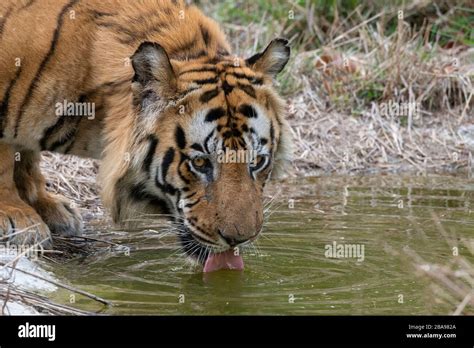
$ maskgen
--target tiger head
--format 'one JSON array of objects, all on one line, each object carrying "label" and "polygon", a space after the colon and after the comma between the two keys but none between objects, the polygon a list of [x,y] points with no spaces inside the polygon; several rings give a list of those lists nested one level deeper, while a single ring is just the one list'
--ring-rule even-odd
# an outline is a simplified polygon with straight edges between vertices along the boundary
[{"label": "tiger head", "polygon": [[245,60],[229,56],[207,57],[186,61],[169,59],[167,52],[157,43],[143,42],[131,58],[134,74],[132,86],[132,103],[137,117],[132,128],[137,129],[129,146],[134,148],[132,157],[126,173],[116,182],[114,217],[122,221],[128,211],[157,213],[163,212],[172,216],[186,254],[203,263],[214,255],[223,254],[257,238],[264,222],[263,189],[272,174],[289,160],[290,132],[285,119],[285,105],[273,88],[274,77],[285,67],[290,55],[290,49],[285,39],[275,39],[263,51]]}]

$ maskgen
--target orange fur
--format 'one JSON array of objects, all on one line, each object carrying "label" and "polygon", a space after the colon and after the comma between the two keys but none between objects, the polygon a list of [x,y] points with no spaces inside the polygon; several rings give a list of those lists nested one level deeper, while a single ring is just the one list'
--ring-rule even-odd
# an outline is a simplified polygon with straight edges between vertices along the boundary
[{"label": "orange fur", "polygon": [[[112,212],[115,219],[120,222],[138,213],[160,213],[170,207],[174,215],[181,213],[178,200],[192,193],[203,199],[186,213],[191,224],[209,241],[220,243],[219,231],[224,230],[227,239],[255,235],[261,230],[262,216],[261,196],[263,187],[272,171],[288,161],[291,145],[284,104],[272,87],[273,78],[285,65],[290,54],[285,40],[275,40],[264,51],[246,60],[232,56],[227,41],[216,23],[202,14],[196,7],[187,5],[182,1],[146,0],[135,1],[115,0],[8,0],[0,3],[0,92],[0,143],[6,150],[0,154],[3,163],[11,163],[10,155],[15,149],[36,159],[38,151],[47,150],[102,159],[100,178],[104,203]],[[191,166],[192,155],[188,140],[210,125],[217,130],[211,139],[222,139],[227,148],[249,147],[249,141],[261,141],[271,162],[266,169],[249,176],[247,166],[214,165],[213,183],[196,179],[200,174]],[[0,187],[11,187],[10,191],[20,192],[24,202],[39,212],[43,221],[59,230],[59,225],[75,229],[76,213],[43,208],[53,206],[54,199],[45,193],[36,160],[29,165],[15,164],[16,176],[32,183],[11,185],[8,178],[0,179]],[[57,104],[64,102],[89,103],[95,107],[95,118],[57,116]],[[210,110],[215,112],[208,121],[196,121]],[[239,211],[246,214],[247,224],[242,224],[236,215]],[[0,213],[5,204],[0,196]]]}]

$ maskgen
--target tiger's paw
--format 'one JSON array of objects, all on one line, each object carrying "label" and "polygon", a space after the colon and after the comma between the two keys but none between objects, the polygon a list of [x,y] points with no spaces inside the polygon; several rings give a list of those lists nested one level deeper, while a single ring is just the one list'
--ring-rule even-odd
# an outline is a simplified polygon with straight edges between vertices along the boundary
[{"label": "tiger's paw", "polygon": [[47,194],[49,195],[35,203],[35,208],[48,226],[52,233],[54,234],[66,236],[76,236],[82,234],[83,228],[82,218],[78,210],[72,206],[65,198],[57,195]]},{"label": "tiger's paw", "polygon": [[31,246],[41,244],[42,247],[47,248],[51,247],[52,243],[51,239],[50,230],[36,211],[31,207],[19,199],[18,200],[6,201],[0,201],[0,242],[32,247]]}]

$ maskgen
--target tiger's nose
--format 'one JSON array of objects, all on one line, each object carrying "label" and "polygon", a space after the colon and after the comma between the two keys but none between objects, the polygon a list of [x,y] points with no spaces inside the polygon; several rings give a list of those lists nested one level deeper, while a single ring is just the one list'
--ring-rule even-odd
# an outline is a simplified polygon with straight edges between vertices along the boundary
[{"label": "tiger's nose", "polygon": [[230,247],[234,247],[246,242],[247,241],[255,236],[242,236],[228,235],[224,232],[219,229],[218,231],[219,235],[223,238]]}]

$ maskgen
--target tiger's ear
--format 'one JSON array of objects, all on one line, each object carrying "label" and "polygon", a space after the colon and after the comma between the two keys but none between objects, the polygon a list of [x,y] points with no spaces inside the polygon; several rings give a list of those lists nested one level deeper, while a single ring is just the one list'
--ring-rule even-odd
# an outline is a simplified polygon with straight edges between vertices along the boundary
[{"label": "tiger's ear", "polygon": [[264,51],[256,54],[246,60],[247,65],[255,70],[274,77],[283,70],[288,61],[290,57],[290,48],[288,45],[288,40],[280,38],[271,41]]},{"label": "tiger's ear", "polygon": [[135,52],[131,58],[132,65],[135,72],[135,74],[132,81],[139,92],[141,92],[145,89],[150,89],[157,93],[158,97],[169,97],[174,95],[176,91],[176,76],[167,53],[162,46],[156,43],[148,42],[143,42]]}]

